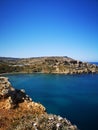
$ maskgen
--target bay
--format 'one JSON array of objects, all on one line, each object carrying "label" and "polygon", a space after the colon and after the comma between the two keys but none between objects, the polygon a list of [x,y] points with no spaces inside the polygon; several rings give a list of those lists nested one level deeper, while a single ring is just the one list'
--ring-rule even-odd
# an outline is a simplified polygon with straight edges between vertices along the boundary
[{"label": "bay", "polygon": [[60,115],[63,117],[65,117],[71,121],[72,123],[77,125],[80,130],[98,130],[98,74],[93,74],[71,75],[67,75],[61,74],[63,75],[51,74],[12,74],[10,75],[5,75],[10,78],[9,79],[14,87],[18,89],[25,89],[26,93],[36,102],[40,102],[42,104],[46,107],[48,113],[52,113],[55,114]]}]

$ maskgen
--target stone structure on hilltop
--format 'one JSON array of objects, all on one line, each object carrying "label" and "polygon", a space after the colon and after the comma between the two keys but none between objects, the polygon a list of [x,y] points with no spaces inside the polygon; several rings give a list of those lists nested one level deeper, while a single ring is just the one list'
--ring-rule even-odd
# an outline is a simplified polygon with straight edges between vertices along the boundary
[{"label": "stone structure on hilltop", "polygon": [[23,89],[19,90],[13,88],[8,80],[8,78],[4,77],[0,77],[0,130],[78,130],[76,126],[71,124],[66,118],[62,118],[62,117],[46,113],[46,110],[44,106],[38,103],[33,102],[31,98],[27,95]]}]

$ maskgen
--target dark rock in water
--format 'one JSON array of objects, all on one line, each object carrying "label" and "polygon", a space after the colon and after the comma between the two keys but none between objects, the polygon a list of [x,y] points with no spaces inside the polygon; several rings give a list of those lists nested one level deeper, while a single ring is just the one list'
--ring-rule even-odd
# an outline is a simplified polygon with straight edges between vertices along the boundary
[{"label": "dark rock in water", "polygon": [[31,98],[27,95],[23,89],[22,90],[18,90],[13,88],[8,80],[8,78],[2,77],[0,77],[0,130],[78,130],[76,126],[71,124],[68,120],[59,116],[50,114],[47,114],[46,111],[45,107],[39,103],[37,103],[33,102]]}]

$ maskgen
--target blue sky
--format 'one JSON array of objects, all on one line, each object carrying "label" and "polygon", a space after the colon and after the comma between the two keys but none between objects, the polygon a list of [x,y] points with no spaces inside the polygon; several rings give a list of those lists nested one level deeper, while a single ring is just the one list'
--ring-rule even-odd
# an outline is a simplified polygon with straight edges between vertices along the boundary
[{"label": "blue sky", "polygon": [[67,56],[71,57],[75,59],[86,61],[98,61],[98,6],[98,0],[0,0],[0,56],[15,57],[27,57],[48,56]]}]

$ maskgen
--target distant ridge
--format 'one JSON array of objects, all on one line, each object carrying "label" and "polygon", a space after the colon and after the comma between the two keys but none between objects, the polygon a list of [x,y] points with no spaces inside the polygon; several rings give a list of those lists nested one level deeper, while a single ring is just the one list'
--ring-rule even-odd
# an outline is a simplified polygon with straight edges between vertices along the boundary
[{"label": "distant ridge", "polygon": [[25,59],[38,58],[70,58],[73,59],[71,57],[65,56],[40,56],[28,57],[19,58],[17,57],[6,57],[0,56],[0,59],[17,59],[15,60],[20,59]]},{"label": "distant ridge", "polygon": [[17,60],[22,58],[20,58],[8,57],[0,57],[0,60]]}]

